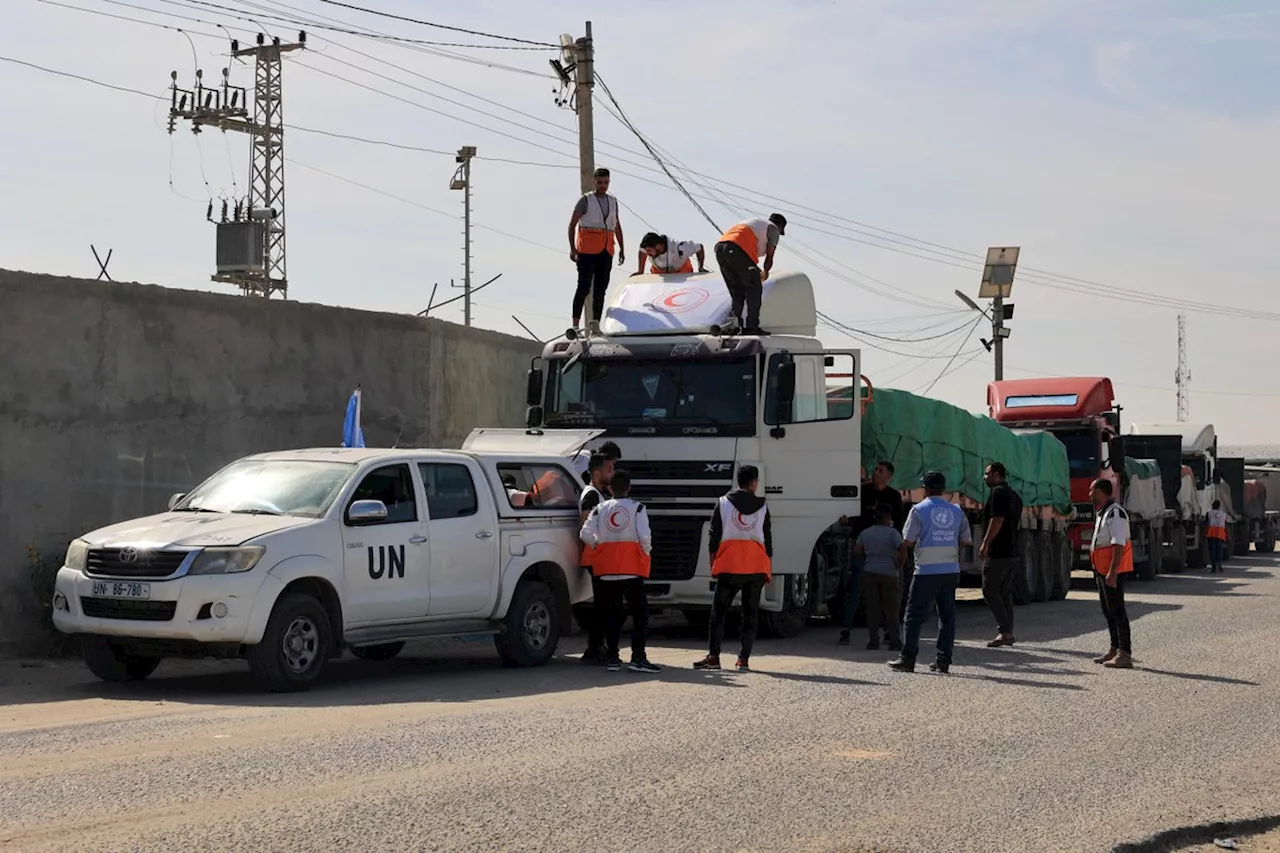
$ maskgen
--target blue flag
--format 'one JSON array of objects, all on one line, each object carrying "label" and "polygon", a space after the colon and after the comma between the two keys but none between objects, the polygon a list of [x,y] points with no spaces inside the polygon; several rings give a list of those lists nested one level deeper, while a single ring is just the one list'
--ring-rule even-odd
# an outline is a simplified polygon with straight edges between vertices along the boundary
[{"label": "blue flag", "polygon": [[342,447],[366,447],[361,423],[361,391],[358,385],[349,400],[344,421]]}]

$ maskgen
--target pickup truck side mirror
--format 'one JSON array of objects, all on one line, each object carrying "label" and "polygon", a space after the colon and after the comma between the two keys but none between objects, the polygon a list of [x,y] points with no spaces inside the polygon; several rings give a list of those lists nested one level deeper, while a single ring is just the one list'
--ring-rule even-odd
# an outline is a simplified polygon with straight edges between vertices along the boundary
[{"label": "pickup truck side mirror", "polygon": [[542,401],[542,391],[544,379],[544,371],[540,368],[531,368],[527,373],[526,398],[526,405],[531,407],[540,405]]},{"label": "pickup truck side mirror", "polygon": [[526,417],[526,425],[529,429],[533,429],[542,425],[544,417],[544,411],[542,405],[531,405],[527,408]]},{"label": "pickup truck side mirror", "polygon": [[169,499],[168,504],[168,508],[171,512],[177,504],[186,496],[185,493],[173,493]]},{"label": "pickup truck side mirror", "polygon": [[367,525],[386,521],[388,514],[387,506],[381,500],[357,500],[352,503],[347,512],[347,522],[353,526]]}]

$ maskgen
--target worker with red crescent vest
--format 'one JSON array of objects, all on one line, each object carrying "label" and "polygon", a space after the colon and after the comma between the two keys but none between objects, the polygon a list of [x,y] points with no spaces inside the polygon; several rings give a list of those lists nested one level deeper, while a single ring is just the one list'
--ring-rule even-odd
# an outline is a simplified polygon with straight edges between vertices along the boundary
[{"label": "worker with red crescent vest", "polygon": [[720,498],[711,521],[709,544],[712,577],[716,580],[711,618],[708,656],[694,663],[694,668],[702,670],[719,670],[725,618],[734,598],[741,592],[742,625],[741,630],[741,648],[735,667],[738,671],[749,671],[749,661],[758,625],[758,608],[763,589],[771,579],[772,540],[769,513],[764,499],[757,496],[759,473],[757,466],[743,464],[737,472],[738,489]]},{"label": "worker with red crescent vest", "polygon": [[621,267],[625,261],[624,237],[619,218],[619,204],[616,198],[609,194],[610,174],[608,169],[595,169],[595,192],[583,196],[575,206],[568,228],[571,258],[578,267],[578,282],[573,303],[573,328],[580,328],[581,316],[587,297],[591,295],[594,321],[598,323],[604,310],[605,295],[609,282],[616,240],[618,262]]},{"label": "worker with red crescent vest", "polygon": [[[600,582],[592,570],[596,549],[589,545],[583,544],[579,565],[587,571],[591,579],[593,606],[581,607],[578,614],[580,624],[585,624],[588,636],[586,648],[581,658],[582,664],[605,664],[608,660],[604,652],[604,630],[600,612],[595,603],[600,600]],[[609,486],[614,470],[615,460],[602,449],[591,455],[588,465],[589,484],[585,487],[579,500],[579,529],[585,523],[593,510],[610,497]]]},{"label": "worker with red crescent vest", "polygon": [[657,274],[692,273],[694,269],[692,259],[696,256],[698,263],[698,273],[705,273],[705,250],[702,244],[690,241],[670,242],[666,235],[649,232],[641,239],[638,269],[632,276],[644,274],[645,260],[649,259],[650,273]]},{"label": "worker with red crescent vest", "polygon": [[[759,317],[762,296],[762,282],[767,279],[772,266],[775,252],[780,236],[784,235],[787,222],[783,215],[774,212],[768,220],[754,219],[738,223],[726,230],[715,247],[715,256],[731,299],[731,313],[739,328],[749,334],[760,334]],[[759,265],[762,257],[764,261],[763,271]]]},{"label": "worker with red crescent vest", "polygon": [[626,616],[623,605],[625,599],[629,607],[632,622],[630,671],[653,674],[662,670],[647,659],[646,640],[648,620],[647,598],[644,582],[650,575],[651,533],[644,505],[629,498],[630,478],[626,471],[619,469],[614,472],[610,484],[613,497],[602,502],[591,512],[580,531],[581,541],[595,550],[592,556],[592,572],[597,579],[595,603],[604,627],[608,671],[620,671],[619,643],[621,628]]},{"label": "worker with red crescent vest", "polygon": [[1207,539],[1211,558],[1210,573],[1222,573],[1224,554],[1228,537],[1227,527],[1228,519],[1227,513],[1221,509],[1221,500],[1214,500],[1210,511],[1207,515]]},{"label": "worker with red crescent vest", "polygon": [[1129,618],[1125,609],[1124,592],[1126,577],[1134,571],[1132,544],[1127,512],[1114,500],[1112,481],[1099,478],[1092,483],[1091,498],[1096,511],[1095,527],[1090,548],[1091,564],[1096,573],[1101,605],[1109,628],[1111,647],[1107,653],[1093,660],[1110,668],[1133,668]]}]

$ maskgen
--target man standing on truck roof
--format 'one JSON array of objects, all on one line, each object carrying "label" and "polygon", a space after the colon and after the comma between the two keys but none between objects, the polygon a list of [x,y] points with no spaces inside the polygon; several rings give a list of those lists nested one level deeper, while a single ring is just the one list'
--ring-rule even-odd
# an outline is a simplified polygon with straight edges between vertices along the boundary
[{"label": "man standing on truck roof", "polygon": [[1221,509],[1221,500],[1214,500],[1210,511],[1207,515],[1207,531],[1206,535],[1211,557],[1210,573],[1222,573],[1224,553],[1227,541],[1227,530],[1228,516],[1226,512]]},{"label": "man standing on truck roof", "polygon": [[694,663],[695,670],[719,670],[725,618],[734,598],[741,592],[742,625],[740,634],[741,648],[735,667],[740,672],[749,671],[749,660],[757,631],[759,602],[763,588],[771,579],[772,540],[769,513],[764,499],[757,496],[759,473],[757,466],[744,465],[739,468],[736,479],[739,488],[720,498],[710,526],[709,546],[715,589],[710,623],[708,656]]},{"label": "man standing on truck roof", "polygon": [[665,235],[649,232],[641,239],[637,273],[632,276],[644,274],[645,259],[649,260],[650,272],[656,274],[694,273],[692,258],[696,257],[698,262],[697,272],[705,274],[705,250],[702,244],[690,241],[680,241],[672,244]]},{"label": "man standing on truck roof", "polygon": [[[604,651],[604,628],[598,603],[600,599],[599,581],[592,568],[596,549],[584,543],[580,559],[580,566],[586,570],[591,577],[592,591],[592,606],[579,608],[580,621],[586,623],[588,637],[587,646],[581,658],[582,664],[601,664],[606,662]],[[592,511],[611,496],[610,485],[615,465],[614,460],[602,452],[591,455],[588,472],[590,479],[589,484],[582,492],[579,502],[580,515],[579,529],[585,524]]]},{"label": "man standing on truck roof", "polygon": [[930,666],[931,670],[944,673],[949,672],[954,644],[956,611],[955,596],[960,574],[960,548],[972,543],[970,525],[963,509],[941,497],[946,487],[945,475],[937,471],[929,471],[921,478],[927,497],[910,508],[899,553],[904,560],[909,547],[916,546],[916,568],[911,584],[906,618],[904,647],[900,658],[888,664],[893,670],[914,672],[923,620],[935,604],[939,617],[939,629],[936,644],[936,662]]},{"label": "man standing on truck roof", "polygon": [[982,587],[984,598],[997,623],[997,636],[986,644],[991,648],[1014,644],[1014,614],[1013,585],[1018,566],[1015,549],[1016,538],[1023,506],[1021,498],[1008,483],[1007,469],[1001,462],[993,461],[985,468],[984,479],[990,490],[981,515],[985,532],[977,555],[982,562]]},{"label": "man standing on truck roof", "polygon": [[1096,575],[1101,604],[1110,634],[1111,649],[1093,660],[1110,668],[1133,668],[1129,618],[1125,607],[1124,592],[1126,577],[1134,571],[1131,537],[1127,512],[1114,500],[1112,481],[1100,478],[1094,481],[1091,488],[1091,498],[1096,511],[1095,526],[1090,548],[1091,563]]},{"label": "man standing on truck roof", "polygon": [[595,169],[595,192],[581,197],[574,209],[568,228],[571,260],[577,264],[578,281],[573,303],[573,328],[579,328],[582,313],[588,294],[592,299],[594,322],[599,322],[604,308],[605,295],[609,282],[615,242],[620,266],[626,262],[623,233],[619,218],[619,204],[616,198],[609,194],[610,174],[608,168]]},{"label": "man standing on truck roof", "polygon": [[618,469],[613,474],[609,485],[614,497],[600,503],[590,514],[580,531],[581,540],[594,550],[592,574],[600,580],[596,602],[604,626],[607,668],[611,671],[620,671],[619,642],[622,624],[626,617],[623,606],[624,598],[628,604],[632,621],[630,671],[655,674],[662,670],[648,660],[646,650],[648,616],[647,599],[644,581],[650,575],[651,533],[644,505],[629,498],[630,478],[626,471]]},{"label": "man standing on truck roof", "polygon": [[[840,524],[850,526],[851,543],[866,529],[876,523],[875,510],[878,505],[885,505],[890,509],[892,516],[892,527],[900,533],[905,519],[901,492],[890,484],[896,469],[889,460],[880,460],[874,467],[871,478],[862,484],[862,500],[860,517],[855,524],[846,516],[841,517]],[[851,629],[860,600],[862,560],[851,549],[841,632],[838,641],[840,645],[849,645]],[[889,611],[884,614],[886,620],[897,619],[897,625],[890,630],[886,625],[886,639],[896,650],[905,602],[903,597],[899,613],[895,614]]]},{"label": "man standing on truck roof", "polygon": [[[731,313],[739,328],[747,334],[760,334],[759,317],[762,296],[762,282],[767,279],[773,264],[774,255],[780,236],[785,235],[787,220],[782,214],[773,213],[768,220],[753,219],[738,223],[725,230],[715,248],[715,255],[731,299]],[[763,270],[758,266],[762,256],[764,260]]]}]

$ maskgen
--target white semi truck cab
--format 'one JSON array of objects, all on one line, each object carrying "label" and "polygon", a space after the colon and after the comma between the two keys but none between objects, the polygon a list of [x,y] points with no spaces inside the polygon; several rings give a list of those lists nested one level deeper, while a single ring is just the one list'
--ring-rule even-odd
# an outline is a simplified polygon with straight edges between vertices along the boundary
[{"label": "white semi truck cab", "polygon": [[708,524],[718,498],[735,488],[735,474],[742,465],[757,465],[772,519],[774,579],[761,600],[766,625],[785,637],[799,631],[807,617],[834,595],[840,572],[817,546],[826,529],[843,515],[856,516],[860,509],[861,408],[856,397],[829,401],[828,390],[859,385],[860,352],[825,348],[815,336],[816,311],[811,281],[801,273],[774,272],[764,284],[761,319],[765,335],[721,334],[730,309],[730,298],[718,273],[632,276],[611,288],[597,334],[582,336],[572,331],[547,345],[528,375],[528,427],[534,432],[592,429],[621,446],[623,468],[632,476],[632,496],[646,503],[653,528],[654,546],[649,592],[654,605],[682,610],[695,618],[709,607],[713,597],[708,554]]}]

